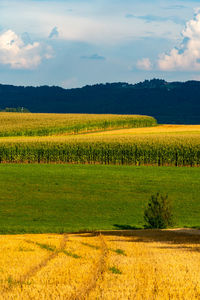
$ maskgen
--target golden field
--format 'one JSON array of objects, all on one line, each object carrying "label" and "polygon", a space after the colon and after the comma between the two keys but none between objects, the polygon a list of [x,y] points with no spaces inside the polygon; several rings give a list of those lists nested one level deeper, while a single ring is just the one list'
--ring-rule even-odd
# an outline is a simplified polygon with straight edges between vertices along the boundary
[{"label": "golden field", "polygon": [[[128,135],[155,134],[196,134],[194,133],[200,134],[200,125],[173,125],[168,124],[164,125],[160,125],[153,127],[134,128],[120,129],[116,130],[112,130],[112,132],[107,131],[102,132],[98,133],[98,135],[109,135],[112,133],[112,135]],[[93,133],[92,133],[89,134],[92,135],[97,135]]]},{"label": "golden field", "polygon": [[147,116],[133,115],[91,114],[63,114],[19,113],[12,113],[0,112],[0,136],[43,136],[62,133],[65,134],[75,134],[83,132],[89,132],[109,129],[120,128],[127,128],[149,126],[154,126],[158,124],[155,119],[151,117]]},{"label": "golden field", "polygon": [[94,132],[90,133],[90,132],[81,133],[76,135],[58,134],[54,134],[50,136],[16,136],[0,137],[0,143],[8,142],[12,143],[17,142],[50,142],[48,143],[59,142],[67,143],[74,142],[99,142],[103,141],[108,142],[128,142],[140,140],[152,139],[169,140],[190,139],[199,141],[200,137],[200,125],[160,125],[152,127],[130,128],[106,130],[102,131]]},{"label": "golden field", "polygon": [[100,234],[95,233],[58,235],[53,234],[31,235],[0,236],[0,286],[1,292],[0,299],[104,299],[108,300],[115,299],[200,299],[200,236],[198,230],[173,231],[167,230],[163,231],[143,230],[141,231],[122,231],[104,232]]}]

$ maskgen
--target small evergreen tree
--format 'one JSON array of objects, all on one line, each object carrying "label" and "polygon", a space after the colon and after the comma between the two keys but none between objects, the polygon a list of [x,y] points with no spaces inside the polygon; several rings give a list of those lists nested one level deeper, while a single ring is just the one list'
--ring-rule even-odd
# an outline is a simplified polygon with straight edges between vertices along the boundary
[{"label": "small evergreen tree", "polygon": [[148,228],[155,228],[164,229],[173,224],[173,217],[171,203],[168,198],[168,195],[162,195],[158,193],[156,194],[151,196],[150,201],[149,199],[148,205],[144,212],[144,219],[146,223],[145,227]]}]

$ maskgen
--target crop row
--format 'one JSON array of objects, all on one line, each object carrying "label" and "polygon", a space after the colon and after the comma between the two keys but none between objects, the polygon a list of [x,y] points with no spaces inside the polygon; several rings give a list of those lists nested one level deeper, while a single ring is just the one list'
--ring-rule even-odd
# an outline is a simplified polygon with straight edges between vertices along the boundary
[{"label": "crop row", "polygon": [[83,138],[72,138],[56,140],[49,138],[45,140],[32,140],[19,142],[19,140],[10,142],[5,141],[0,142],[0,162],[15,163],[87,163],[112,164],[137,165],[151,165],[162,166],[166,165],[179,166],[200,166],[200,142],[198,136],[190,137],[177,136],[173,137],[164,137],[150,136],[151,135],[141,138],[115,139],[105,138],[101,139]]}]

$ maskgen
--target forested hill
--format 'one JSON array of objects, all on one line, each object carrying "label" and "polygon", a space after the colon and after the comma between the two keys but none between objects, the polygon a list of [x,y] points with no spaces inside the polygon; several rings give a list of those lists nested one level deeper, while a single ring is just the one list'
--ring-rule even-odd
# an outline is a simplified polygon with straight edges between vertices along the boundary
[{"label": "forested hill", "polygon": [[62,113],[102,113],[125,114],[143,114],[156,117],[159,123],[167,123],[200,124],[200,82],[196,81],[189,81],[184,83],[178,82],[169,83],[158,79],[149,80],[134,85],[125,83],[121,83],[101,84],[74,89],[65,89],[58,87],[50,87],[46,86],[36,87],[18,87],[10,85],[0,85],[0,109],[4,109],[7,107],[24,107],[33,112]]}]

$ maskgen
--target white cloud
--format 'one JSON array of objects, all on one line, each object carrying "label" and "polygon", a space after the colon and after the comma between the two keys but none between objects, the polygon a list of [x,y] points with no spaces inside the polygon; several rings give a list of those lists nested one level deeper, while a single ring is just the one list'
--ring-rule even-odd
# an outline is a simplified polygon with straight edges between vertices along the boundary
[{"label": "white cloud", "polygon": [[8,65],[13,69],[33,69],[37,67],[41,62],[43,58],[48,59],[52,57],[52,49],[48,46],[42,46],[41,43],[37,42],[26,44],[24,42],[13,30],[8,30],[0,35],[0,64]]},{"label": "white cloud", "polygon": [[182,39],[183,37],[182,43],[179,48],[173,48],[168,55],[164,53],[160,55],[158,62],[158,66],[160,70],[169,71],[185,70],[186,71],[200,71],[200,12],[198,8],[197,13],[193,19],[186,23],[186,27],[182,32]]},{"label": "white cloud", "polygon": [[142,59],[137,61],[137,68],[143,70],[151,70],[152,68],[152,64],[149,58],[144,58]]}]

